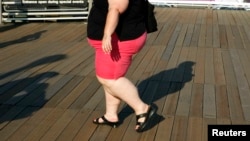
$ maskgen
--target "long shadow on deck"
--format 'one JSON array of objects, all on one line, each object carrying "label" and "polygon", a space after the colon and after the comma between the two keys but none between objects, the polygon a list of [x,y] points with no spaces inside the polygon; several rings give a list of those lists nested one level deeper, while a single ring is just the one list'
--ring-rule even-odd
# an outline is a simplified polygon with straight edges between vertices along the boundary
[{"label": "long shadow on deck", "polygon": [[[36,100],[39,99],[45,103],[46,99],[45,97],[46,91],[49,85],[46,81],[58,75],[60,73],[51,71],[42,73],[33,73],[29,72],[25,73],[25,71],[38,66],[55,62],[66,58],[66,55],[60,55],[55,55],[42,58],[22,67],[11,71],[4,74],[0,75],[0,124],[9,121],[24,118],[30,116],[34,112],[40,109],[43,105],[37,106],[39,105],[34,105]],[[1,125],[0,128],[1,130]]]},{"label": "long shadow on deck", "polygon": [[44,31],[40,31],[29,35],[27,35],[18,39],[5,42],[0,43],[0,49],[3,48],[4,48],[11,45],[16,44],[27,42],[28,42],[39,39],[41,35],[45,32],[46,32],[46,30],[42,30]]},{"label": "long shadow on deck", "polygon": [[[178,67],[169,70],[165,70],[146,79],[141,81],[138,85],[138,89],[141,97],[144,102],[149,103],[153,103],[160,99],[165,98],[166,98],[167,95],[172,94],[181,90],[187,82],[191,81],[193,76],[192,71],[193,73],[193,68],[192,68],[195,63],[191,61],[186,61],[178,65]],[[126,108],[123,108],[119,115],[119,117],[122,121],[128,116],[133,113],[132,109],[128,106],[124,107]],[[165,119],[162,115],[156,114],[154,119],[151,124],[146,130],[151,128],[158,124],[160,122]],[[157,111],[160,112],[162,111]]]}]

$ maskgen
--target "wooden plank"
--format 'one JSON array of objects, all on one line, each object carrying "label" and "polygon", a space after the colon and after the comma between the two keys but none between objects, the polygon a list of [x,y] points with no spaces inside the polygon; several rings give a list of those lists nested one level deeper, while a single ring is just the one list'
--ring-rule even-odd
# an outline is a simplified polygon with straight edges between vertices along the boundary
[{"label": "wooden plank", "polygon": [[[105,140],[108,141],[120,141],[124,140],[124,136],[125,132],[129,129],[127,129],[130,121],[131,121],[131,118],[135,118],[134,117],[130,115],[131,116],[127,116],[127,113],[121,113],[120,117],[123,118],[123,116],[127,117],[123,120],[121,125],[117,128],[115,128],[111,129],[111,132],[110,132]],[[130,132],[134,132],[133,130]]]},{"label": "wooden plank", "polygon": [[248,82],[250,81],[250,66],[248,65],[250,60],[249,53],[245,50],[238,50],[239,58],[241,62],[243,69],[243,70],[245,74],[245,76]]},{"label": "wooden plank", "polygon": [[200,25],[201,24],[205,24],[206,23],[205,16],[205,11],[204,10],[200,10],[196,13],[199,13],[197,15],[196,22],[195,23]]},{"label": "wooden plank", "polygon": [[76,86],[75,87],[71,92],[71,93],[66,96],[57,106],[58,108],[62,108],[65,109],[70,107],[71,105],[81,94],[90,84],[93,78],[91,77],[87,77]]},{"label": "wooden plank", "polygon": [[206,9],[206,14],[207,12],[205,19],[206,17],[206,23],[207,25],[211,25],[213,22],[214,17],[213,16],[213,10],[211,9]]},{"label": "wooden plank", "polygon": [[170,116],[164,115],[165,119],[160,123],[155,137],[155,141],[160,141],[169,140],[171,139],[171,135],[174,121],[174,116]]},{"label": "wooden plank", "polygon": [[105,96],[104,92],[103,87],[100,87],[95,93],[88,101],[84,106],[82,109],[83,110],[87,109],[88,110],[95,110],[96,108],[99,104],[100,103],[105,100],[105,99],[104,95]]},{"label": "wooden plank", "polygon": [[157,133],[157,125],[154,126],[153,125],[156,123],[158,123],[161,117],[159,116],[156,117],[156,116],[152,119],[154,120],[151,120],[149,124],[152,124],[149,126],[153,126],[152,128],[151,128],[148,130],[142,133],[140,137],[139,141],[148,141],[155,140],[155,136],[151,136],[154,135]]},{"label": "wooden plank", "polygon": [[184,42],[188,27],[188,25],[186,24],[178,24],[179,28],[180,26],[181,28],[179,32],[179,33],[175,46],[183,46],[183,42]]},{"label": "wooden plank", "polygon": [[187,117],[177,116],[176,116],[173,124],[173,128],[172,131],[173,129],[171,136],[171,141],[186,141],[187,135],[188,122],[188,118]]},{"label": "wooden plank", "polygon": [[[157,92],[156,94],[159,84],[159,82],[155,81],[149,81],[147,87],[146,85],[146,89],[145,87],[142,96],[141,94],[141,98],[144,102],[148,103],[151,103],[156,100],[157,94]],[[139,89],[141,88],[139,87],[138,87]]]},{"label": "wooden plank", "polygon": [[[140,71],[142,72],[141,79],[146,79],[152,75],[153,75],[153,73],[157,65],[157,63],[162,55],[163,52],[159,52],[159,49],[155,49],[154,47],[150,49],[149,48],[150,56],[152,57],[145,56],[146,57],[142,60],[144,61],[144,59],[146,63],[147,61],[147,67],[143,68],[145,69],[141,68],[145,71]],[[151,55],[152,53],[152,56]]]},{"label": "wooden plank", "polygon": [[213,20],[212,18],[213,22],[212,24],[219,24],[219,20],[218,16],[219,18],[217,10],[212,10],[212,12]]},{"label": "wooden plank", "polygon": [[244,48],[243,44],[239,30],[239,26],[235,26],[237,25],[233,26],[232,27],[232,34],[233,32],[235,42],[236,48],[242,48],[240,49]]},{"label": "wooden plank", "polygon": [[[97,125],[92,123],[92,121],[95,117],[96,118],[100,116],[100,113],[97,111],[93,111],[87,119],[85,123],[86,124],[83,124],[81,128],[73,139],[73,141],[78,141],[89,140],[93,140],[98,139],[103,135],[104,135],[106,139],[106,137],[108,133],[111,129],[111,127],[107,126],[97,126]],[[99,135],[92,136],[94,133]],[[103,132],[103,133],[100,132],[104,131]],[[103,139],[102,137],[101,141]],[[98,132],[96,133],[94,132]],[[89,128],[86,128],[87,127]]]},{"label": "wooden plank", "polygon": [[199,118],[203,117],[203,105],[204,89],[204,85],[200,84],[194,83],[192,89],[192,94],[190,104],[190,109],[189,116],[192,117],[201,117]]},{"label": "wooden plank", "polygon": [[[62,77],[63,77],[62,75],[58,75],[56,76],[52,76],[53,78],[48,79],[48,80],[44,82],[46,83],[34,83],[31,85],[36,85],[34,87],[38,86],[37,89],[33,90],[33,91],[29,91],[27,95],[16,104],[19,106],[24,106],[31,105],[36,99],[40,97],[44,100],[43,97],[45,97],[45,91],[47,87],[48,89],[48,84],[52,85],[56,82]],[[37,93],[35,94],[33,93],[34,90]],[[49,77],[51,77],[50,75]],[[52,87],[51,89],[53,89]]]},{"label": "wooden plank", "polygon": [[242,16],[243,16],[245,21],[245,25],[249,25],[250,21],[249,20],[249,14],[244,12],[242,12]]},{"label": "wooden plank", "polygon": [[227,37],[228,41],[227,39],[228,45],[228,47],[231,48],[236,48],[235,39],[233,38],[235,38],[232,31],[232,27],[233,26],[229,25],[224,26],[226,27],[226,31]]},{"label": "wooden plank", "polygon": [[227,10],[223,10],[221,11],[222,13],[222,17],[224,26],[225,25],[230,25],[230,23],[228,19],[228,15],[227,17],[228,11]]},{"label": "wooden plank", "polygon": [[176,70],[177,65],[179,57],[180,51],[181,53],[181,48],[175,48],[170,59],[168,64],[166,70],[169,70],[165,72],[162,77],[162,80],[166,81],[170,81],[174,79],[172,79],[175,69]]},{"label": "wooden plank", "polygon": [[[130,77],[134,80],[131,81],[136,81],[141,79],[139,78],[143,79],[146,79],[147,78],[149,74],[144,75],[146,74],[144,74],[145,70],[147,70],[148,66],[152,59],[155,55],[156,52],[154,48],[150,48],[150,50],[149,48],[145,55],[140,62],[137,67],[133,72],[132,76]],[[148,69],[152,69],[154,68],[150,68]],[[152,65],[154,65],[153,63]]]},{"label": "wooden plank", "polygon": [[208,141],[208,125],[216,125],[217,123],[216,119],[212,118],[203,118],[202,124],[203,122],[202,133],[202,140],[200,141]]},{"label": "wooden plank", "polygon": [[[1,114],[0,119],[4,114],[5,116],[5,112],[6,113],[13,107],[10,105],[0,105],[0,116]],[[2,123],[2,122],[1,121],[1,123]]]},{"label": "wooden plank", "polygon": [[207,29],[206,31],[206,25],[202,24],[201,27],[200,33],[199,36],[198,47],[204,47],[206,44],[206,33]]},{"label": "wooden plank", "polygon": [[173,69],[173,73],[171,79],[171,81],[178,82],[184,82],[183,80],[185,72],[185,70],[186,68],[184,67],[189,67],[185,65],[189,65],[186,61],[186,59],[188,55],[189,51],[188,48],[184,47],[185,48],[181,48],[181,50],[177,65],[176,68]]},{"label": "wooden plank", "polygon": [[[8,125],[10,121],[11,121],[21,112],[26,108],[24,107],[18,107],[14,106],[10,108],[8,112],[7,112],[3,115],[1,115],[0,119],[1,123],[0,121],[1,125],[0,123],[0,129],[3,129],[6,125]],[[1,132],[3,132],[5,131],[1,130]]]},{"label": "wooden plank", "polygon": [[248,34],[246,33],[248,33],[246,29],[244,29],[244,26],[239,26],[239,28],[238,26],[239,30],[243,44],[244,48],[246,49],[250,48],[248,46],[250,43],[248,36]]},{"label": "wooden plank", "polygon": [[123,139],[122,140],[126,141],[128,140],[132,140],[130,141],[135,140],[139,140],[141,135],[142,134],[138,134],[135,130],[135,127],[136,119],[134,115],[130,114],[127,118],[128,118],[129,122],[126,127],[126,131],[123,135]]},{"label": "wooden plank", "polygon": [[88,110],[83,110],[79,112],[78,112],[68,124],[63,130],[60,135],[55,139],[58,141],[63,141],[67,140],[67,141],[71,140],[75,139],[74,138],[85,123],[87,120],[92,111]]},{"label": "wooden plank", "polygon": [[208,47],[213,47],[213,25],[211,24],[207,24],[206,27],[205,43],[205,46]]},{"label": "wooden plank", "polygon": [[185,38],[183,42],[183,46],[185,47],[189,47],[191,43],[193,33],[194,27],[194,25],[193,24],[189,24],[188,27],[187,32]]},{"label": "wooden plank", "polygon": [[214,24],[212,25],[213,27],[212,26],[213,30],[212,28],[213,32],[212,35],[213,33],[212,38],[213,36],[212,42],[212,46],[215,48],[219,48],[220,46],[220,36],[219,25],[218,24]]},{"label": "wooden plank", "polygon": [[197,51],[197,47],[190,47],[188,51],[188,55],[184,63],[185,63],[185,70],[183,80],[184,83],[191,81],[189,82],[194,82],[195,67],[196,63],[195,60],[196,62]]},{"label": "wooden plank", "polygon": [[224,25],[224,20],[223,22],[224,19],[223,18],[222,11],[218,10],[220,11],[216,11],[218,18],[218,24],[220,25]]},{"label": "wooden plank", "polygon": [[182,89],[180,91],[178,102],[177,108],[176,111],[176,116],[180,116],[187,117],[189,116],[189,114],[191,103],[192,86],[192,83],[185,83],[187,84],[182,84],[184,85]]},{"label": "wooden plank", "polygon": [[138,66],[141,62],[141,61],[147,53],[151,46],[152,45],[145,45],[138,54],[137,53],[133,59],[132,63],[126,75],[131,78],[133,78],[132,76],[135,70],[135,68],[136,70]]},{"label": "wooden plank", "polygon": [[231,125],[232,124],[230,119],[225,119],[217,118],[217,124],[220,125]]},{"label": "wooden plank", "polygon": [[179,91],[181,88],[182,84],[180,83],[178,83],[172,82],[170,85],[169,89],[167,93],[167,96],[165,104],[163,109],[162,112],[163,115],[167,115],[174,116],[176,112],[177,104],[178,103]]},{"label": "wooden plank", "polygon": [[[66,59],[76,52],[80,50],[80,49],[77,48],[77,45],[72,45],[72,43],[68,44],[64,44],[64,45],[66,48],[66,50],[60,53],[62,56],[62,58],[53,63],[46,64],[41,67],[41,69],[40,69],[36,72],[41,73],[53,70],[55,67],[60,66],[60,63],[61,65],[63,61],[64,63],[64,59]],[[58,45],[54,45],[56,46],[60,46],[63,44],[56,44]],[[68,55],[65,55],[66,54]]]},{"label": "wooden plank", "polygon": [[158,111],[161,113],[164,107],[167,95],[170,93],[168,93],[169,91],[170,83],[168,82],[161,81],[157,81],[158,85],[157,90],[156,90],[153,98],[153,102],[158,106]]},{"label": "wooden plank", "polygon": [[[41,86],[46,85],[46,83],[45,83],[48,79],[53,77],[57,75],[56,73],[52,73],[48,72],[44,74],[39,74],[37,75],[33,74],[30,76],[26,76],[28,77],[20,80],[20,81],[18,80],[20,86],[21,86],[19,90],[17,86],[15,89],[11,89],[11,94],[10,91],[8,91],[9,97],[10,96],[8,100],[6,100],[5,104],[13,104],[13,105],[18,103],[22,101],[24,99],[28,99],[26,98],[30,96],[29,95],[39,87],[41,87],[41,89],[45,88]],[[12,91],[12,90],[16,90],[17,91]],[[13,95],[14,94],[16,95]]]},{"label": "wooden plank", "polygon": [[203,120],[202,122],[202,118],[194,117],[190,117],[188,120],[187,136],[187,137],[186,141],[202,141],[202,133],[203,129],[202,124]]},{"label": "wooden plank", "polygon": [[222,56],[224,68],[224,72],[227,86],[228,85],[231,85],[236,86],[237,84],[236,78],[233,65],[232,62],[229,52],[226,50],[222,50]]},{"label": "wooden plank", "polygon": [[65,111],[63,115],[61,115],[61,116],[46,133],[47,134],[44,134],[42,138],[41,138],[38,140],[45,141],[52,141],[56,140],[59,135],[60,135],[63,130],[70,122],[75,116],[76,115],[78,111],[76,110],[69,109]]},{"label": "wooden plank", "polygon": [[62,116],[65,111],[64,109],[53,109],[46,117],[45,119],[40,122],[38,126],[36,126],[36,128],[31,131],[30,134],[25,137],[24,140],[29,141],[39,140],[50,128],[51,126],[52,128],[53,124],[55,124],[58,119]]},{"label": "wooden plank", "polygon": [[0,131],[1,139],[2,140],[6,140],[19,128],[29,119],[33,112],[38,110],[38,108],[36,107],[29,107],[27,108],[26,108],[12,120],[11,121],[5,128],[3,128],[5,129]]},{"label": "wooden plank", "polygon": [[[23,73],[22,73],[14,79],[12,81],[8,82],[2,84],[0,92],[0,103],[3,103],[20,91],[25,87],[31,83],[31,82],[35,80],[35,78],[26,79],[32,74],[29,72],[25,72]],[[15,89],[12,88],[15,87]]]},{"label": "wooden plank", "polygon": [[244,119],[243,110],[241,104],[240,98],[237,86],[228,85],[227,87],[228,101],[230,111],[230,115],[231,119],[235,121],[236,120],[242,120]]},{"label": "wooden plank", "polygon": [[[30,23],[28,24],[22,24],[16,25],[15,30],[8,30],[9,33],[7,34],[3,34],[5,35],[1,36],[2,41],[1,44],[1,48],[3,48],[9,45],[10,45],[16,41],[17,43],[21,43],[26,41],[32,37],[30,36],[25,36],[34,33],[34,31],[43,27],[43,25],[38,23]],[[12,35],[16,34],[15,35],[15,36]]]},{"label": "wooden plank", "polygon": [[236,78],[238,85],[239,92],[243,109],[244,115],[246,120],[249,120],[250,118],[250,112],[249,114],[250,109],[250,105],[248,100],[250,99],[250,90],[247,79],[246,79],[244,71],[237,52],[236,50],[230,50],[230,53],[232,57],[232,60],[234,67]]},{"label": "wooden plank", "polygon": [[[13,68],[21,68],[26,62],[33,61],[28,57],[33,56],[33,59],[38,58],[36,57],[42,56],[44,52],[42,51],[47,50],[49,49],[47,48],[42,47],[43,45],[44,44],[39,44],[39,42],[36,42],[36,47],[32,47],[34,46],[34,42],[33,45],[31,41],[34,40],[35,43],[35,39],[40,40],[40,34],[41,34],[46,31],[45,30],[41,31],[40,32],[37,28],[37,33],[32,34],[27,36],[26,38],[31,38],[30,41],[22,43],[22,44],[19,48],[23,50],[25,49],[26,51],[21,53],[13,54],[11,53],[12,56],[15,55],[15,58],[11,57],[8,58],[3,61],[0,62],[3,63],[7,63],[12,60],[16,60],[11,62],[13,63],[7,65],[5,69],[9,68],[10,66],[13,70]],[[40,48],[39,50],[40,54],[34,54],[31,52],[37,52],[37,49]],[[51,47],[50,50],[53,50]],[[17,49],[12,49],[15,50]],[[46,36],[45,38],[47,38]]]},{"label": "wooden plank", "polygon": [[218,48],[214,49],[213,54],[214,54],[213,56],[214,60],[213,58],[214,62],[214,72],[215,80],[214,80],[216,85],[226,85],[226,80],[224,72],[225,71],[223,66],[224,64],[223,65],[222,53],[221,49],[216,49]]},{"label": "wooden plank", "polygon": [[191,24],[195,25],[196,24],[196,20],[199,12],[199,9],[194,9],[196,8],[190,10],[192,10],[190,21]]},{"label": "wooden plank", "polygon": [[31,113],[32,115],[25,123],[8,138],[9,141],[13,141],[22,140],[31,132],[32,132],[32,130],[36,128],[39,124],[49,113],[50,112],[53,110],[49,108],[42,108],[40,109],[35,112]]},{"label": "wooden plank", "polygon": [[235,25],[235,23],[236,25],[235,20],[232,15],[232,11],[227,11],[227,14],[226,15],[228,19],[228,23],[231,25]]},{"label": "wooden plank", "polygon": [[42,95],[41,95],[35,99],[31,105],[33,106],[37,106],[41,107],[42,106],[55,95],[56,95],[58,91],[64,87],[64,85],[65,85],[74,77],[70,75],[65,75],[60,79],[54,84],[53,83],[51,87],[48,87],[48,88],[44,94]]},{"label": "wooden plank", "polygon": [[[181,24],[177,24],[173,33],[168,43],[167,44],[166,48],[163,54],[162,58],[166,60],[169,60],[170,56],[170,55],[173,51],[175,47],[176,46],[180,47],[181,46],[184,39],[184,34],[186,34],[182,32],[180,36],[180,34],[182,27],[182,25]],[[181,35],[182,37],[182,39],[178,39]],[[184,32],[186,32],[185,30]]]},{"label": "wooden plank", "polygon": [[215,93],[216,101],[216,111],[217,119],[230,119],[230,115],[229,104],[228,99],[227,90],[226,86],[222,85],[220,86],[216,86],[215,90],[216,94]]},{"label": "wooden plank", "polygon": [[100,86],[100,83],[95,79],[93,80],[92,81],[88,86],[79,96],[74,102],[74,103],[71,104],[70,108],[77,109],[78,109],[82,108],[89,99],[93,96]]},{"label": "wooden plank", "polygon": [[[155,62],[154,70],[153,71],[151,75],[159,74],[157,75],[160,76],[158,75],[163,71],[165,71],[165,69],[167,66],[168,59],[166,60],[162,58],[166,58],[164,57],[169,58],[170,58],[170,52],[166,53],[168,52],[164,50],[167,50],[165,46],[155,46],[157,49],[157,51],[154,57],[155,57],[157,62]],[[154,80],[160,80],[160,77],[156,78],[158,77],[154,77]]]},{"label": "wooden plank", "polygon": [[244,21],[245,20],[241,20],[242,18],[242,17],[238,10],[236,11],[231,13],[233,18],[234,20],[235,18],[235,25],[242,25]]},{"label": "wooden plank", "polygon": [[223,25],[219,25],[219,31],[220,43],[220,47],[223,48],[228,48],[228,44],[227,39],[228,41],[226,33],[226,27]]},{"label": "wooden plank", "polygon": [[[92,48],[91,47],[87,47],[87,44],[86,47],[87,48],[89,49],[85,49],[81,52],[82,56],[79,59],[80,63],[78,65],[76,62],[76,66],[72,67],[73,68],[69,71],[67,71],[68,74],[77,75],[85,76],[88,74],[86,73],[82,73],[86,71],[84,70],[88,70],[85,68],[88,68],[88,66],[94,64],[94,52]],[[89,51],[86,50],[90,49],[89,50]]]},{"label": "wooden plank", "polygon": [[197,53],[196,62],[195,69],[194,82],[197,83],[204,83],[205,81],[205,48],[198,48]]},{"label": "wooden plank", "polygon": [[204,97],[203,102],[203,117],[206,118],[216,118],[216,108],[215,89],[213,85],[211,84],[204,84],[204,94],[203,99]]},{"label": "wooden plank", "polygon": [[194,24],[194,30],[192,35],[192,39],[190,45],[192,47],[197,47],[198,45],[199,38],[200,34],[199,36],[200,32],[201,26],[200,24]]},{"label": "wooden plank", "polygon": [[75,87],[76,86],[84,79],[83,77],[75,76],[61,88],[60,89],[57,93],[46,102],[45,105],[42,106],[46,107],[55,107],[70,93]]},{"label": "wooden plank", "polygon": [[213,48],[206,48],[205,55],[205,83],[211,84],[215,84],[215,75],[214,68],[215,70],[214,65],[214,55]]}]

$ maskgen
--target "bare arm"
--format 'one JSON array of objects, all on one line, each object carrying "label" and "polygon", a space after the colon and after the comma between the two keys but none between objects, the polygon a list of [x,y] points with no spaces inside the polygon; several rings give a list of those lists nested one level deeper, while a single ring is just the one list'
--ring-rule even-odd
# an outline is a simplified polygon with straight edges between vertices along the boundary
[{"label": "bare arm", "polygon": [[114,32],[117,26],[119,19],[119,15],[123,13],[126,10],[129,3],[129,0],[108,0],[109,6],[107,17],[104,30],[104,35],[102,41],[102,47],[104,52],[106,53],[110,53],[112,49],[111,40],[111,36]]}]

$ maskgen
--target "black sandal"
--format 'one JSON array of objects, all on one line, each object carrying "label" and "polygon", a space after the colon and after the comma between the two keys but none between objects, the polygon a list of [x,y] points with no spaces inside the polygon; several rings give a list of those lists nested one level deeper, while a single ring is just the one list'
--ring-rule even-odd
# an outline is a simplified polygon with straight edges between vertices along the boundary
[{"label": "black sandal", "polygon": [[[103,116],[94,120],[93,121],[94,124],[102,125],[106,125],[110,126],[114,128],[118,127],[119,121],[115,122],[111,122],[106,119],[105,116]],[[100,122],[99,119],[102,119],[103,121],[104,122]]]},{"label": "black sandal", "polygon": [[[157,109],[158,108],[154,105],[150,105],[149,109],[148,109],[147,113],[143,113],[143,114],[136,115],[136,122],[137,120],[136,125],[140,126],[135,130],[138,132],[143,132],[150,122],[150,121],[155,113],[156,113]],[[141,118],[145,118],[144,122],[141,122],[137,121]]]}]

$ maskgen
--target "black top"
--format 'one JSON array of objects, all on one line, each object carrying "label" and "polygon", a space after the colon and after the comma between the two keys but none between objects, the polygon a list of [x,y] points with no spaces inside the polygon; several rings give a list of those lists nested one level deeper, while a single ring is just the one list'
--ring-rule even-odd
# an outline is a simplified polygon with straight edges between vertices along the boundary
[{"label": "black top", "polygon": [[[118,25],[115,31],[121,41],[123,41],[137,38],[141,35],[146,31],[145,27],[143,7],[143,1],[145,0],[129,0],[129,4],[127,9],[124,13],[120,15]],[[93,0],[93,5],[88,17],[87,34],[88,38],[97,40],[101,40],[103,36],[105,23],[108,10],[108,4],[107,0]]]}]

